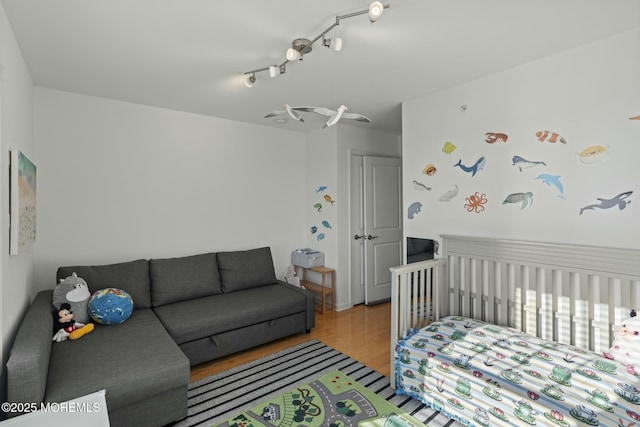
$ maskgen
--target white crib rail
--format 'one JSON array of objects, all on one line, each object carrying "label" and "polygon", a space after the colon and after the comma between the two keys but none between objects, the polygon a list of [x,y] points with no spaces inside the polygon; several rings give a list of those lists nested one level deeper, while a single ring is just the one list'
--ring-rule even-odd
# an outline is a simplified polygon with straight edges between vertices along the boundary
[{"label": "white crib rail", "polygon": [[442,311],[445,307],[447,295],[444,288],[446,269],[446,259],[440,258],[391,268],[391,338],[391,387],[395,389],[394,361],[395,348],[398,341],[406,336],[413,329],[417,329],[425,326],[432,321],[442,316]]},{"label": "white crib rail", "polygon": [[614,326],[627,318],[631,309],[640,309],[640,250],[623,249],[453,236],[442,236],[444,258],[392,268],[392,288],[391,375],[394,388],[395,345],[412,329],[425,326],[432,317],[430,305],[433,301],[433,319],[448,315],[460,315],[518,329],[542,338],[568,344],[598,352],[608,349],[613,339]]}]

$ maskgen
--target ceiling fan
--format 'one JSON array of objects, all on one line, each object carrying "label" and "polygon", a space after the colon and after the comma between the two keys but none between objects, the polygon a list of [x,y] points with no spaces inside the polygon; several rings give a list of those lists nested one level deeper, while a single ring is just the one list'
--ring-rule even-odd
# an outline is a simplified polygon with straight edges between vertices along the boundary
[{"label": "ceiling fan", "polygon": [[287,113],[293,118],[298,121],[304,121],[297,112],[309,112],[318,114],[329,117],[329,118],[322,128],[326,128],[332,126],[340,120],[343,119],[348,119],[367,123],[371,123],[372,121],[363,115],[356,113],[351,113],[345,112],[349,109],[345,105],[341,105],[337,110],[333,110],[323,107],[304,106],[298,107],[291,107],[286,103],[283,110],[279,110],[268,113],[265,118],[273,117],[277,115],[281,115]]}]

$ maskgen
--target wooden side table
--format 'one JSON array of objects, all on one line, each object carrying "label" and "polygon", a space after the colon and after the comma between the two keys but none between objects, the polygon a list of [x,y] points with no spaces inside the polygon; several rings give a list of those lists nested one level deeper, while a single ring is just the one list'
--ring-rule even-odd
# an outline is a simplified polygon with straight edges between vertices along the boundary
[{"label": "wooden side table", "polygon": [[[327,267],[313,267],[309,268],[299,267],[303,269],[302,285],[308,290],[321,295],[321,311],[323,314],[326,312],[328,300],[327,297],[331,295],[331,310],[335,310],[335,270]],[[320,284],[313,282],[307,279],[307,271],[312,271],[321,275],[322,279]],[[330,276],[330,287],[327,282],[327,276]]]}]

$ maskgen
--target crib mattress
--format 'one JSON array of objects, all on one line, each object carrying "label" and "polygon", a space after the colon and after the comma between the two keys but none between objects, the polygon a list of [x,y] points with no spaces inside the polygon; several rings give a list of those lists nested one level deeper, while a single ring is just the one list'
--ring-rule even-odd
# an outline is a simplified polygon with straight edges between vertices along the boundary
[{"label": "crib mattress", "polygon": [[541,339],[516,330],[462,317],[443,318],[415,332],[397,345],[396,354],[397,393],[409,395],[418,399],[464,424],[471,426],[510,426],[514,425],[630,427],[640,421],[640,378],[629,373],[624,366],[592,352],[575,347]]}]

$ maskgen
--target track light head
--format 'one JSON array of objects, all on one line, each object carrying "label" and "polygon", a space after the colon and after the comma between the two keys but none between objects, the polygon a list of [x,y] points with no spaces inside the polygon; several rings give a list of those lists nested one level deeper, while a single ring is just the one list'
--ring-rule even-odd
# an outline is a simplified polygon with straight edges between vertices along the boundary
[{"label": "track light head", "polygon": [[292,48],[288,48],[286,53],[286,57],[288,61],[293,61],[302,59],[302,55],[301,55],[300,51],[296,50]]},{"label": "track light head", "polygon": [[253,87],[256,80],[255,73],[251,73],[253,74],[248,75],[244,82],[245,86],[249,88]]},{"label": "track light head", "polygon": [[331,39],[324,39],[323,37],[323,45],[327,47],[336,51],[340,51],[342,48],[342,38],[338,37]]},{"label": "track light head", "polygon": [[382,3],[378,1],[375,1],[370,4],[368,14],[370,22],[374,22],[378,20],[382,14],[384,9],[384,7]]},{"label": "track light head", "polygon": [[269,66],[269,74],[272,79],[280,74],[280,68],[276,65],[271,65],[273,66]]}]

